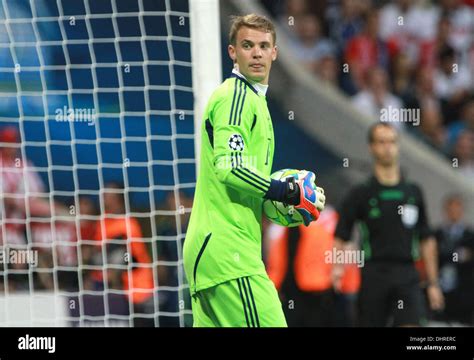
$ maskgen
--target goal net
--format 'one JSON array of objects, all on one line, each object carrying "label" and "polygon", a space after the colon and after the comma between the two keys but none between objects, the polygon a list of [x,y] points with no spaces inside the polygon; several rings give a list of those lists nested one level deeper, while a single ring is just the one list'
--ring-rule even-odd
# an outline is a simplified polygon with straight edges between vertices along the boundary
[{"label": "goal net", "polygon": [[182,245],[191,208],[196,175],[194,107],[189,4],[187,0],[1,0],[0,5],[0,256],[0,326],[189,326],[192,322],[188,288],[182,264]]}]

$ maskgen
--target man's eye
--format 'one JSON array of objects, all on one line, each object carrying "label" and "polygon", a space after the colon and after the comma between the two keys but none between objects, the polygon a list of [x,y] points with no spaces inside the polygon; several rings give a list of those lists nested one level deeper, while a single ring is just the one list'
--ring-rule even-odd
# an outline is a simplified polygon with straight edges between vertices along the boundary
[{"label": "man's eye", "polygon": [[250,44],[246,43],[242,46],[246,49],[249,49],[250,48]]}]

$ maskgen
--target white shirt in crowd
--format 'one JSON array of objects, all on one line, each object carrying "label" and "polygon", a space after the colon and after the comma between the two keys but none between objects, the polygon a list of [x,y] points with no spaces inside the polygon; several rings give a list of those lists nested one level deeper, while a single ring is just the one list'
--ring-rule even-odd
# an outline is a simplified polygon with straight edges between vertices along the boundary
[{"label": "white shirt in crowd", "polygon": [[[352,98],[352,102],[353,106],[363,114],[369,116],[375,121],[381,121],[383,118],[383,113],[391,113],[395,112],[402,113],[403,104],[401,100],[397,97],[391,93],[387,92],[383,99],[381,104],[377,104],[376,100],[372,92],[364,90],[358,93]],[[403,121],[394,121],[390,123],[398,129],[403,129]]]}]

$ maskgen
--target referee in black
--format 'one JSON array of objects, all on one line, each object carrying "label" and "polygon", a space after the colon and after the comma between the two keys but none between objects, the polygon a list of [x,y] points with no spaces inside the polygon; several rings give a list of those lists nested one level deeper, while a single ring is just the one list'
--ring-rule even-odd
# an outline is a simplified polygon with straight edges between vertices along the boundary
[{"label": "referee in black", "polygon": [[[420,256],[424,261],[428,280],[427,294],[430,307],[434,310],[440,310],[444,305],[443,296],[438,283],[438,271],[436,242],[428,226],[425,206],[420,188],[403,177],[400,172],[398,135],[394,127],[387,123],[377,123],[370,128],[368,135],[369,150],[374,160],[374,173],[364,182],[354,187],[343,201],[339,211],[340,216],[335,235],[335,250],[344,250],[345,244],[350,238],[354,224],[359,223],[361,232],[361,246],[363,251],[364,263],[358,302],[359,306],[358,318],[360,326],[372,327],[393,326],[421,326],[424,315],[424,305],[419,276],[414,263]],[[338,288],[343,265],[335,264],[333,276],[334,286]]]}]

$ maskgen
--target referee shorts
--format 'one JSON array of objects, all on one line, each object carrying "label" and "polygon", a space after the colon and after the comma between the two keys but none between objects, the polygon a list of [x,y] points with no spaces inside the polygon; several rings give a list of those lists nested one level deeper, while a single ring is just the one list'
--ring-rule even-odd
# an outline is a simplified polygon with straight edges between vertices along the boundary
[{"label": "referee shorts", "polygon": [[423,294],[420,285],[420,281],[418,272],[413,264],[387,263],[367,263],[362,272],[362,277],[361,286],[359,294],[359,322],[360,326],[370,327],[399,326],[408,325],[417,326],[422,325],[424,317],[424,305]]}]

